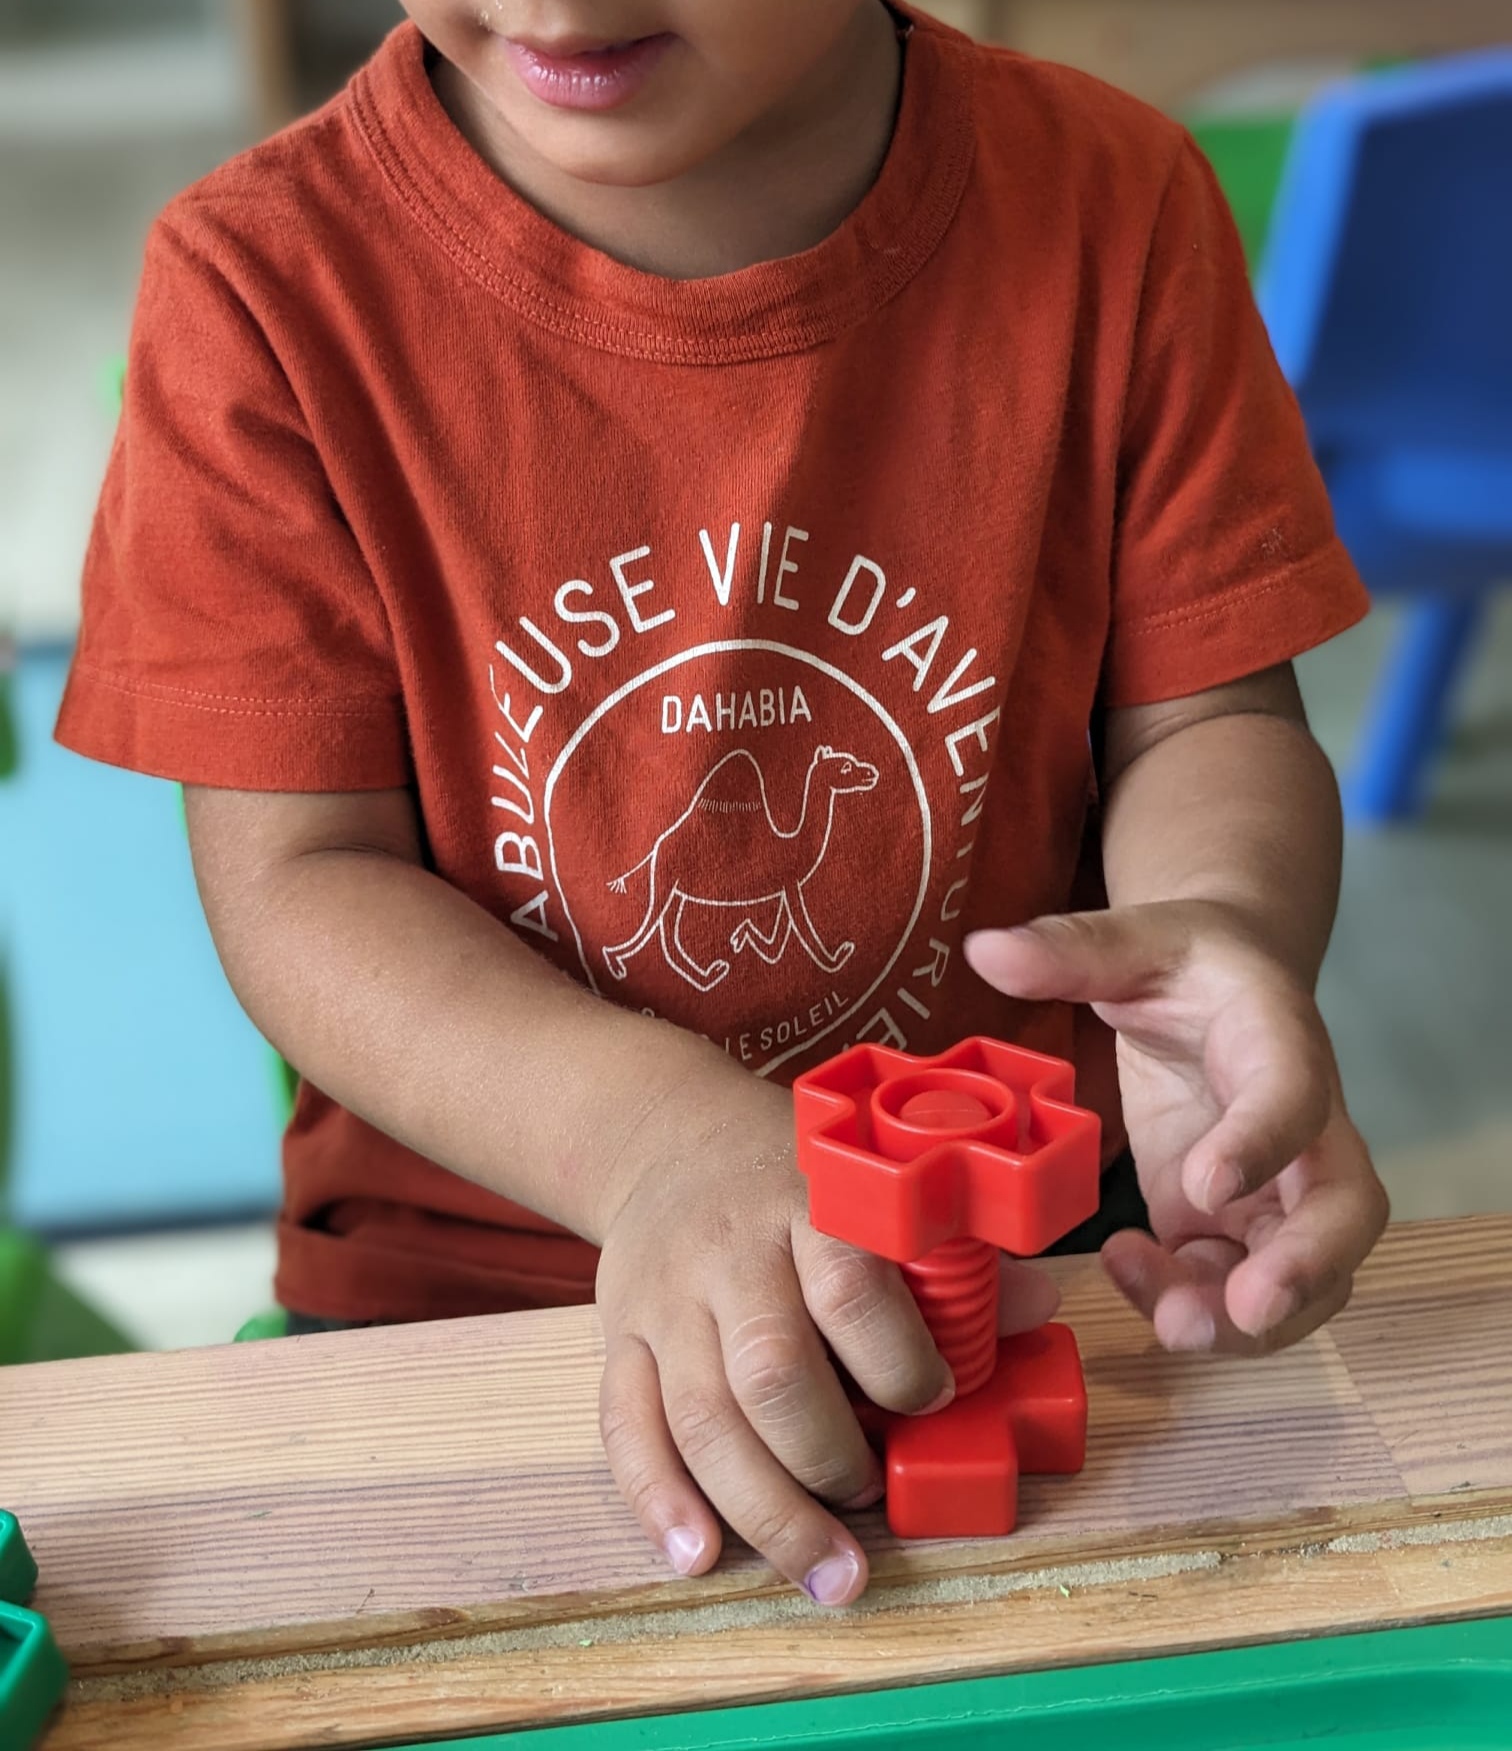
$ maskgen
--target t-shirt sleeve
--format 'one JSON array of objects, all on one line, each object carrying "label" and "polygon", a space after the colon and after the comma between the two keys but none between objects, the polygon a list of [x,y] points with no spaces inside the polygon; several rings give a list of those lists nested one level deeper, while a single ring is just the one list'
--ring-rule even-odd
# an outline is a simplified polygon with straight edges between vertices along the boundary
[{"label": "t-shirt sleeve", "polygon": [[123,409],[85,560],[81,633],[56,732],[61,743],[92,758],[193,784],[237,789],[323,791],[391,788],[408,782],[410,761],[398,670],[379,591],[332,487],[294,390],[267,337],[225,275],[188,245],[167,221],[159,221],[149,240],[126,374]]},{"label": "t-shirt sleeve", "polygon": [[1275,359],[1250,290],[1242,247],[1226,201],[1206,160],[1188,138],[1171,174],[1150,248],[1125,400],[1110,621],[1102,697],[1110,707],[1153,703],[1197,693],[1293,658],[1360,620],[1369,600],[1334,530],[1327,494],[1311,456],[1301,413]]}]

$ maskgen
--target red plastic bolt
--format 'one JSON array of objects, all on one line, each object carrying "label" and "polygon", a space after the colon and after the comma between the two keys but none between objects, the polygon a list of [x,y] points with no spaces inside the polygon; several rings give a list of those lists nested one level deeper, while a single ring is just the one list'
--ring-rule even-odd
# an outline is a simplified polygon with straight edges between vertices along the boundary
[{"label": "red plastic bolt", "polygon": [[863,1405],[863,1421],[886,1440],[889,1524],[902,1537],[1007,1533],[1015,1523],[1018,1471],[1078,1471],[1085,1447],[1086,1401],[1074,1339],[1065,1326],[1050,1325],[1016,1339],[998,1339],[999,1251],[1036,1254],[1096,1211],[1101,1132],[1097,1117],[1072,1105],[1074,1070],[1065,1062],[989,1040],[974,1039],[928,1061],[872,1045],[856,1047],[794,1082],[799,1164],[809,1179],[811,1219],[817,1229],[899,1262],[937,1345],[955,1374],[957,1393],[948,1409],[929,1418],[894,1418]]},{"label": "red plastic bolt", "polygon": [[[953,1373],[958,1396],[975,1391],[990,1379],[996,1362],[999,1275],[996,1249],[984,1241],[964,1236],[936,1248],[919,1261],[903,1264],[903,1271],[933,1339]],[[996,1116],[988,1104],[972,1092],[949,1084],[923,1087],[900,1104],[899,1119],[921,1130],[961,1133],[979,1130]]]}]

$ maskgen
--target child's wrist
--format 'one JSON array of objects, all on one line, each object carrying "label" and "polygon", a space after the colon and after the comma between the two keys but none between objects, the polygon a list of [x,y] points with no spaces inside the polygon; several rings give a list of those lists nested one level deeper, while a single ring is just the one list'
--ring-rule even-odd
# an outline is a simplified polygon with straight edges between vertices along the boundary
[{"label": "child's wrist", "polygon": [[644,1093],[607,1141],[584,1234],[600,1246],[625,1206],[649,1175],[676,1170],[704,1177],[712,1160],[740,1153],[752,1158],[792,1151],[791,1107],[785,1091],[760,1081],[704,1042],[672,1029],[674,1050],[657,1052],[663,1060],[654,1078],[636,1078]]}]

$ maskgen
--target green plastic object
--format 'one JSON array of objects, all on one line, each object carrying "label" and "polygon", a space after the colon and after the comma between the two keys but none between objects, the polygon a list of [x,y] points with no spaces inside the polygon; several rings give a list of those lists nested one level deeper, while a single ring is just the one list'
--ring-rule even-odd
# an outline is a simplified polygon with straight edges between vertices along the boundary
[{"label": "green plastic object", "polygon": [[276,1098],[280,1114],[285,1124],[292,1118],[299,1084],[299,1074],[277,1051],[270,1047]]},{"label": "green plastic object", "polygon": [[23,1608],[36,1585],[37,1569],[14,1516],[0,1510],[0,1746],[6,1751],[31,1751],[62,1698],[67,1681],[67,1667],[44,1618]]},{"label": "green plastic object", "polygon": [[1190,131],[1209,160],[1233,212],[1251,274],[1258,267],[1265,245],[1294,126],[1292,115],[1261,115],[1195,117],[1189,123]]},{"label": "green plastic object", "polygon": [[124,355],[111,358],[101,369],[99,380],[101,399],[113,415],[118,415],[122,409],[127,361]]},{"label": "green plastic object", "polygon": [[0,1227],[0,1366],[123,1353],[136,1348],[129,1338],[59,1281],[52,1270],[45,1252],[30,1236]]},{"label": "green plastic object", "polygon": [[0,1509],[0,1601],[21,1606],[29,1600],[37,1582],[38,1570],[18,1523],[9,1512]]},{"label": "green plastic object", "polygon": [[281,1309],[272,1309],[253,1316],[246,1321],[237,1332],[233,1341],[237,1343],[282,1338],[287,1336],[287,1313]]},{"label": "green plastic object", "polygon": [[8,661],[3,646],[3,637],[0,637],[0,781],[13,776],[18,767],[20,758],[18,720],[12,696],[13,684]]},{"label": "green plastic object", "polygon": [[673,1716],[538,1729],[412,1747],[412,1751],[1298,1751],[1322,1745],[1330,1751],[1507,1751],[1512,1745],[1512,1620],[1503,1619],[1146,1661]]}]

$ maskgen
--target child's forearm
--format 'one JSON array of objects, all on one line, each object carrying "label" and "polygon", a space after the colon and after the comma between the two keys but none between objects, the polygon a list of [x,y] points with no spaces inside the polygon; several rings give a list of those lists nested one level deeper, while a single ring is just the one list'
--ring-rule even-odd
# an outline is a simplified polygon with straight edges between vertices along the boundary
[{"label": "child's forearm", "polygon": [[1328,943],[1338,898],[1342,834],[1337,788],[1329,764],[1308,730],[1290,670],[1276,670],[1203,696],[1199,701],[1111,714],[1108,730],[1103,857],[1110,901],[1115,907],[1176,900],[1206,900],[1231,908],[1307,988],[1314,984]]},{"label": "child's forearm", "polygon": [[632,1182],[647,1165],[739,1143],[752,1153],[780,1146],[791,1124],[783,1098],[704,1040],[595,998],[542,960],[481,908],[377,835],[338,832],[305,846],[292,839],[274,855],[247,852],[267,836],[237,826],[311,799],[261,799],[191,792],[189,811],[201,891],[228,977],[255,1023],[313,1083],[369,1122],[425,1156],[598,1242]]}]

